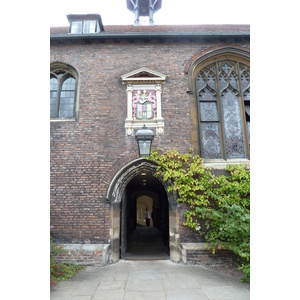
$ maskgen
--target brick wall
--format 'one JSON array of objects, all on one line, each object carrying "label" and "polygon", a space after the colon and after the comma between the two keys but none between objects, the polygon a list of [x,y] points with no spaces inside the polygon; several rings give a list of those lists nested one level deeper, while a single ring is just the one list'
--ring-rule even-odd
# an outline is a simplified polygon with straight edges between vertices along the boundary
[{"label": "brick wall", "polygon": [[61,245],[64,251],[65,252],[55,257],[56,263],[71,263],[81,265],[99,265],[104,266],[108,264],[108,249],[109,245],[101,244],[103,245],[83,244],[69,244],[65,245]]},{"label": "brick wall", "polygon": [[[70,64],[79,71],[80,81],[79,119],[75,122],[51,122],[50,144],[51,148],[51,167],[50,171],[51,181],[51,223],[54,227],[53,232],[53,238],[61,243],[82,244],[93,244],[108,243],[109,235],[109,203],[106,202],[105,195],[108,186],[115,173],[123,166],[138,157],[136,140],[131,136],[126,137],[124,125],[126,116],[126,87],[122,84],[120,76],[141,67],[146,67],[164,74],[168,75],[166,82],[162,87],[162,114],[165,121],[165,131],[163,136],[156,136],[152,147],[159,147],[165,150],[176,147],[180,152],[186,152],[191,147],[190,136],[192,130],[191,111],[191,104],[189,96],[186,92],[187,88],[187,77],[185,70],[191,59],[207,52],[224,46],[249,49],[249,44],[241,44],[231,40],[223,42],[216,40],[208,42],[190,41],[166,42],[162,43],[153,41],[147,42],[140,41],[132,42],[123,41],[118,43],[111,41],[104,42],[94,41],[90,44],[79,42],[52,43],[50,56],[52,62],[57,61]],[[186,229],[181,229],[182,241],[189,241],[192,237]]]},{"label": "brick wall", "polygon": [[183,263],[194,264],[211,265],[209,266],[216,265],[225,265],[232,262],[237,263],[237,257],[232,251],[220,249],[216,249],[215,254],[212,253],[212,250],[208,250],[204,243],[182,243],[181,246],[182,259]]},{"label": "brick wall", "polygon": [[236,261],[236,258],[231,251],[221,250],[218,251],[214,254],[210,251],[206,249],[204,250],[187,250],[187,255],[186,253],[187,258],[187,262],[191,264],[215,265],[225,265],[226,263]]}]

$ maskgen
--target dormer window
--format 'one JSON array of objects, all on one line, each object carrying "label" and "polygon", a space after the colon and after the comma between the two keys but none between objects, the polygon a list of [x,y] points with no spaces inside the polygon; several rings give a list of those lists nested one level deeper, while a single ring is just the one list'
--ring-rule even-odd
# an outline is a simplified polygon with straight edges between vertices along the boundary
[{"label": "dormer window", "polygon": [[98,25],[96,28],[96,24],[97,25],[95,20],[91,21],[90,20],[86,21],[73,21],[71,25],[71,29],[70,33],[73,34],[89,33],[93,33],[100,32],[99,27]]},{"label": "dormer window", "polygon": [[97,14],[89,14],[87,15],[68,15],[67,17],[69,21],[70,24],[69,31],[70,34],[82,34],[99,33],[100,31],[104,31],[103,25],[102,23],[101,16]]}]

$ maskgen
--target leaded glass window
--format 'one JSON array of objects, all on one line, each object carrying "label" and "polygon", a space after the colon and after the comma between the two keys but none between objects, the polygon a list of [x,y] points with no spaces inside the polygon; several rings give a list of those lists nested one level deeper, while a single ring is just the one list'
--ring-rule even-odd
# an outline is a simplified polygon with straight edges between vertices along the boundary
[{"label": "leaded glass window", "polygon": [[216,61],[206,66],[199,71],[197,77],[197,86],[199,106],[200,130],[200,135],[201,153],[204,159],[217,159],[221,158],[225,159],[244,158],[249,157],[250,149],[250,68],[240,62],[228,59]]},{"label": "leaded glass window", "polygon": [[60,94],[59,116],[60,117],[67,118],[71,118],[73,117],[74,109],[75,89],[75,79],[71,77],[64,81]]},{"label": "leaded glass window", "polygon": [[225,139],[226,150],[226,154],[227,158],[241,158],[245,157],[244,141],[243,136],[242,123],[238,96],[234,92],[229,89],[228,91],[224,91],[223,96],[222,94],[221,99],[223,118],[223,123]]},{"label": "leaded glass window", "polygon": [[241,68],[241,84],[244,102],[245,115],[247,126],[248,136],[248,140],[249,146],[250,148],[250,70],[247,68]]},{"label": "leaded glass window", "polygon": [[73,76],[67,72],[60,71],[56,73],[51,73],[50,78],[50,118],[66,118],[66,119],[74,117],[75,109],[75,100],[76,82]]},{"label": "leaded glass window", "polygon": [[50,79],[50,117],[52,118],[56,116],[56,112],[57,94],[57,78],[53,77],[51,78]]}]

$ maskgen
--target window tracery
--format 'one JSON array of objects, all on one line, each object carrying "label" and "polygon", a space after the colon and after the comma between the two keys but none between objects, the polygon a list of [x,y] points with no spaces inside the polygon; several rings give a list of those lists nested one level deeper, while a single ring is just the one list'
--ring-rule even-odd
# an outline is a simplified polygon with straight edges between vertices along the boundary
[{"label": "window tracery", "polygon": [[196,82],[200,128],[200,146],[201,154],[204,159],[230,159],[249,158],[250,150],[250,67],[236,60],[225,58],[220,58],[197,70]]}]

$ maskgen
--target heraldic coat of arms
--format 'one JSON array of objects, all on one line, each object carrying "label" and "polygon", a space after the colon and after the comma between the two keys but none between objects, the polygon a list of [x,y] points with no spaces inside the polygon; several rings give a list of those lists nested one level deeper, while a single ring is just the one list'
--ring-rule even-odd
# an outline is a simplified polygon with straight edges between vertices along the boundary
[{"label": "heraldic coat of arms", "polygon": [[146,91],[145,89],[142,91],[139,90],[134,94],[132,103],[133,113],[133,118],[135,118],[141,120],[145,120],[152,119],[156,117],[156,102],[155,91]]}]

